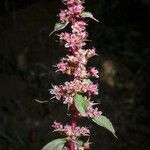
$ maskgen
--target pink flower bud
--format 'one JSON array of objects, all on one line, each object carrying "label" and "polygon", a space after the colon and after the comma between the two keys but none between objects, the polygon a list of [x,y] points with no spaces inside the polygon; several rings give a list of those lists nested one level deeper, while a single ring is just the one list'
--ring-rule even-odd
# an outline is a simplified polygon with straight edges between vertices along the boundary
[{"label": "pink flower bud", "polygon": [[99,78],[98,71],[95,67],[94,67],[90,69],[89,74],[88,72],[89,77],[94,77]]},{"label": "pink flower bud", "polygon": [[53,128],[58,129],[62,129],[63,127],[63,125],[59,122],[57,122],[55,121],[52,126]]}]

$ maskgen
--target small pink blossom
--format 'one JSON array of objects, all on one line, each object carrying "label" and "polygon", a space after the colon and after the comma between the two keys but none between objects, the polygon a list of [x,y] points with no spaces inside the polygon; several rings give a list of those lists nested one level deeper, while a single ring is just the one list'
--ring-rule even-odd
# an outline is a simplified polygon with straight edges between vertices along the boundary
[{"label": "small pink blossom", "polygon": [[56,96],[54,97],[58,100],[60,100],[62,96],[63,95],[62,90],[59,86],[53,86],[53,89],[50,90],[50,93]]},{"label": "small pink blossom", "polygon": [[80,127],[76,127],[74,132],[75,132],[76,137],[87,136],[89,136],[90,132],[90,130],[89,129],[85,127],[81,127],[80,129]]},{"label": "small pink blossom", "polygon": [[65,10],[61,10],[60,14],[59,12],[59,17],[62,22],[69,20],[68,19],[68,14],[67,16],[68,10],[66,8]]},{"label": "small pink blossom", "polygon": [[92,67],[88,73],[89,77],[93,77],[91,76],[98,78],[99,78],[98,71],[94,66],[93,69]]},{"label": "small pink blossom", "polygon": [[76,129],[72,129],[72,126],[67,124],[67,125],[64,126],[60,123],[55,121],[52,126],[52,128],[53,126],[55,130],[53,130],[64,134],[70,137],[75,136],[73,137],[79,138],[85,136],[89,136],[90,132],[90,130],[88,128],[84,127],[80,127],[78,126],[74,128]]},{"label": "small pink blossom", "polygon": [[68,95],[64,97],[64,102],[62,103],[67,104],[69,105],[67,106],[71,106],[73,103],[73,97],[69,95],[68,97]]},{"label": "small pink blossom", "polygon": [[67,136],[72,136],[73,134],[72,127],[69,125],[65,125],[64,127],[64,131]]},{"label": "small pink blossom", "polygon": [[97,108],[94,109],[93,107],[89,107],[91,108],[88,108],[88,112],[87,113],[90,118],[91,116],[91,118],[100,116],[102,113],[102,112],[97,110],[99,109]]},{"label": "small pink blossom", "polygon": [[93,56],[97,55],[95,51],[95,48],[91,48],[93,49],[88,49],[86,52],[86,57],[89,58],[93,57]]},{"label": "small pink blossom", "polygon": [[64,72],[68,66],[68,64],[63,62],[61,62],[56,65],[57,69],[57,71],[59,71]]},{"label": "small pink blossom", "polygon": [[98,88],[96,84],[90,83],[90,85],[88,87],[88,91],[89,95],[98,95]]},{"label": "small pink blossom", "polygon": [[71,34],[70,37],[69,36],[66,40],[65,38],[63,39],[67,41],[66,42],[65,47],[72,51],[73,52],[77,51],[77,50],[82,48],[82,47],[86,45],[85,40],[86,42],[87,34],[86,32],[80,32],[82,33],[75,35],[77,34]]},{"label": "small pink blossom", "polygon": [[84,9],[84,7],[80,4],[76,5],[73,5],[68,7],[68,10],[71,12],[69,13],[74,15],[75,14],[80,14]]},{"label": "small pink blossom", "polygon": [[71,26],[73,34],[74,33],[78,33],[79,34],[86,29],[86,25],[88,25],[83,21],[79,21],[75,22],[75,24]]},{"label": "small pink blossom", "polygon": [[66,48],[70,51],[74,52],[73,53],[79,50],[79,49],[83,49],[81,48],[86,45],[85,41],[87,41],[88,34],[86,33],[88,32],[83,31],[79,33],[71,33],[73,34],[69,33],[65,32],[66,33],[61,33],[59,36],[61,44],[62,43],[64,43],[65,47]]},{"label": "small pink blossom", "polygon": [[75,70],[73,75],[76,77],[85,78],[87,77],[87,73],[85,67],[83,66],[81,67],[80,67]]},{"label": "small pink blossom", "polygon": [[59,122],[55,121],[52,126],[53,128],[58,129],[59,129],[59,130],[63,128],[63,125]]},{"label": "small pink blossom", "polygon": [[90,144],[91,144],[88,140],[85,144],[84,142],[83,148],[84,146],[84,150],[89,150],[90,148]]},{"label": "small pink blossom", "polygon": [[68,40],[70,37],[70,33],[64,32],[66,33],[62,32],[63,33],[59,34],[60,41],[64,40],[67,41],[68,41]]}]

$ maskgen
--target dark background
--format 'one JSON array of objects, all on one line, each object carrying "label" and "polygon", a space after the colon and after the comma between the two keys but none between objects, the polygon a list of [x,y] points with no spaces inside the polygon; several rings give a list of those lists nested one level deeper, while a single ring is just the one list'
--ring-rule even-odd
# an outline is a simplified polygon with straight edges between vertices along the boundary
[{"label": "dark background", "polygon": [[[66,112],[66,107],[59,103],[55,103],[41,104],[34,101],[34,99],[47,100],[50,98],[48,91],[52,84],[58,84],[68,79],[67,76],[55,73],[52,65],[56,64],[60,58],[64,56],[64,49],[58,44],[56,35],[48,36],[54,25],[58,20],[56,16],[62,6],[61,1],[53,0],[1,0],[0,3],[0,150],[39,150],[47,143],[60,135],[52,133],[51,123],[55,120],[59,120],[63,122],[67,121]],[[95,125],[89,121],[85,122],[92,128],[91,139],[93,143],[91,150],[150,150],[150,144],[149,140],[150,134],[150,128],[149,107],[150,103],[148,97],[148,86],[149,82],[148,69],[150,64],[147,59],[150,55],[150,43],[149,33],[150,25],[149,21],[150,17],[150,0],[87,0],[87,10],[92,11],[95,17],[100,20],[99,24],[93,21],[89,21],[89,25],[88,29],[90,37],[93,42],[88,44],[90,46],[94,45],[97,49],[99,56],[89,63],[95,66],[100,70],[99,88],[100,92],[99,96],[95,98],[97,102],[101,103],[100,108],[103,112],[111,121],[114,125],[119,139],[115,139],[109,132]]]}]

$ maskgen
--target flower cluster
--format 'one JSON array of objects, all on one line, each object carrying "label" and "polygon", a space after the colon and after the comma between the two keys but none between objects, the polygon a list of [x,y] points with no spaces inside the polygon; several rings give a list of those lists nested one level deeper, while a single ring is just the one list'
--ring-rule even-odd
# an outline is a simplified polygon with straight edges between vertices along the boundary
[{"label": "flower cluster", "polygon": [[[59,12],[59,17],[62,22],[69,21],[73,21],[74,18],[75,17],[79,17],[80,13],[84,10],[84,8],[82,4],[83,2],[84,4],[84,0],[63,0],[63,1],[67,6],[68,9],[61,10],[60,14]],[[74,17],[72,17],[73,15]]]},{"label": "flower cluster", "polygon": [[98,111],[98,108],[89,107],[87,113],[88,116],[92,118],[100,116],[102,113],[101,111]]},{"label": "flower cluster", "polygon": [[69,75],[74,75],[76,77],[85,78],[94,77],[98,78],[99,77],[98,75],[98,71],[95,67],[91,68],[88,72],[85,66],[87,63],[88,59],[96,55],[95,50],[95,48],[87,50],[85,50],[79,49],[76,53],[75,51],[74,55],[67,55],[67,57],[66,58],[62,58],[60,62],[56,65],[57,69],[56,71],[61,71],[59,72],[65,73]]},{"label": "flower cluster", "polygon": [[83,80],[74,79],[74,80],[69,82],[65,82],[64,85],[60,85],[58,86],[56,85],[52,87],[54,88],[50,90],[50,93],[54,95],[53,99],[54,98],[56,98],[58,100],[62,99],[64,100],[64,104],[68,104],[69,106],[73,104],[73,98],[76,93],[86,93],[90,96],[91,95],[98,95],[98,91],[97,84],[94,84],[94,83],[90,81],[91,82],[87,82],[86,80],[81,81]]},{"label": "flower cluster", "polygon": [[87,24],[82,21],[78,21],[74,23],[71,27],[72,27],[72,31],[73,31],[72,33],[64,32],[59,35],[60,41],[62,43],[64,43],[66,49],[67,48],[69,51],[74,52],[78,51],[78,50],[83,48],[84,45],[85,47],[87,39],[88,35],[89,34],[85,31],[86,27]]},{"label": "flower cluster", "polygon": [[67,124],[68,125],[63,126],[60,122],[57,122],[55,121],[52,126],[55,130],[53,131],[57,132],[61,132],[59,133],[64,134],[68,137],[73,138],[71,139],[79,138],[85,136],[89,136],[90,132],[90,130],[88,128],[84,127],[78,127],[78,126],[74,128],[76,129],[72,129],[72,126]]},{"label": "flower cluster", "polygon": [[[90,131],[87,127],[83,127],[77,126],[77,121],[82,118],[85,117],[92,120],[95,123],[109,130],[116,137],[114,128],[113,128],[112,124],[107,117],[103,116],[101,110],[100,112],[96,106],[95,108],[96,103],[92,100],[92,96],[98,95],[98,85],[92,81],[93,77],[95,78],[99,78],[99,74],[98,70],[94,67],[87,67],[89,59],[97,55],[94,47],[90,49],[85,47],[88,41],[88,34],[86,30],[87,24],[86,18],[90,18],[98,22],[90,12],[85,11],[83,4],[85,0],[62,0],[65,5],[66,5],[66,9],[61,10],[58,16],[59,16],[60,21],[55,24],[53,32],[52,31],[50,35],[55,32],[63,29],[70,24],[71,31],[67,32],[63,32],[57,35],[61,44],[64,45],[65,49],[70,53],[62,58],[55,66],[57,72],[69,75],[72,77],[72,81],[67,81],[60,85],[52,85],[52,89],[50,89],[50,93],[54,96],[50,99],[55,99],[58,101],[62,101],[63,103],[68,105],[68,109],[69,113],[68,116],[70,116],[70,121],[65,126],[60,122],[54,122],[52,126],[54,128],[54,132],[58,132],[65,137],[56,139],[47,144],[42,150],[53,149],[53,150],[57,149],[62,150],[90,150],[90,143],[89,141]],[[86,143],[84,140],[87,138]]]},{"label": "flower cluster", "polygon": [[[86,30],[87,24],[86,20],[80,15],[84,12],[85,8],[83,5],[84,0],[63,0],[64,4],[66,5],[66,9],[60,11],[59,16],[60,21],[65,24],[66,23],[71,25],[71,32],[63,32],[58,35],[60,41],[69,52],[70,54],[65,57],[61,59],[59,63],[55,65],[56,69],[56,72],[60,72],[65,74],[72,75],[74,79],[61,85],[54,85],[52,89],[50,89],[50,93],[52,94],[54,98],[60,101],[63,101],[63,103],[68,105],[72,112],[71,111],[73,117],[70,125],[63,125],[59,122],[54,122],[53,126],[55,130],[53,130],[58,132],[70,138],[71,139],[70,150],[78,150],[77,146],[77,142],[80,137],[85,136],[89,136],[90,132],[88,128],[84,127],[80,127],[76,126],[76,120],[74,120],[74,116],[77,120],[77,118],[85,117],[92,118],[100,116],[103,113],[97,109],[99,108],[94,108],[95,103],[91,99],[91,95],[98,95],[98,85],[91,81],[89,78],[94,77],[99,79],[98,71],[95,67],[91,67],[90,69],[86,67],[89,59],[97,55],[95,48],[87,49],[85,47],[88,40],[88,34]],[[76,107],[74,97],[75,99],[76,94],[81,94],[86,105],[84,109],[85,113],[80,112]],[[82,150],[89,149],[89,142],[81,144],[80,146]],[[69,149],[66,145],[64,148]]]}]

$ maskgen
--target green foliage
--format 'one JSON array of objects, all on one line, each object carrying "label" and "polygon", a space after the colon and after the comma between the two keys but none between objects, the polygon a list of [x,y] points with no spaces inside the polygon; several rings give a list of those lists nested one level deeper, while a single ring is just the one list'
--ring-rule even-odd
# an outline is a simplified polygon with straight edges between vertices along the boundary
[{"label": "green foliage", "polygon": [[56,32],[63,29],[67,26],[69,22],[59,22],[55,24],[54,29],[49,35],[49,36],[55,32]]},{"label": "green foliage", "polygon": [[80,146],[83,146],[84,142],[82,140],[78,140],[77,144]]},{"label": "green foliage", "polygon": [[81,94],[76,94],[74,97],[74,101],[76,109],[79,111],[82,116],[86,116],[87,106],[88,108],[88,103],[87,102]]},{"label": "green foliage", "polygon": [[96,21],[97,22],[99,22],[93,15],[91,12],[84,12],[80,14],[81,17],[86,18],[90,18]]},{"label": "green foliage", "polygon": [[92,120],[97,124],[100,126],[101,126],[107,129],[108,130],[117,138],[116,134],[115,136],[115,131],[113,126],[109,119],[102,115],[98,116],[100,117],[94,117]]},{"label": "green foliage", "polygon": [[84,82],[90,83],[92,81],[89,79],[83,79]]},{"label": "green foliage", "polygon": [[45,146],[43,146],[45,147],[41,149],[43,150],[62,150],[62,148],[63,148],[65,143],[67,142],[66,138],[62,138],[60,139],[56,139],[52,141]]}]

